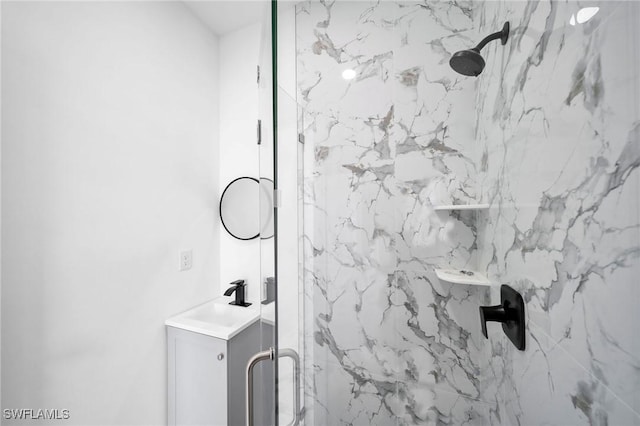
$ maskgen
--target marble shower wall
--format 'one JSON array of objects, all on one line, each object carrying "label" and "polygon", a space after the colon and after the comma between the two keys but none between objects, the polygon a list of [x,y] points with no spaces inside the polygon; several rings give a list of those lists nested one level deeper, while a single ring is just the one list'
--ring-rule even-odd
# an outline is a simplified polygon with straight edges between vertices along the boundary
[{"label": "marble shower wall", "polygon": [[[484,217],[479,217],[479,263],[495,282],[509,283],[525,296],[529,315],[527,351],[516,351],[495,327],[492,334],[491,380],[486,381],[487,395],[494,395],[492,403],[504,424],[605,425],[640,425],[640,290],[640,217],[639,213],[640,107],[640,7],[637,2],[487,2],[475,11],[474,20],[483,34],[497,30],[506,19],[512,23],[512,36],[506,46],[492,45],[483,53],[488,60],[486,70],[477,81],[477,140],[481,153],[478,174],[482,198],[493,206]],[[571,26],[570,19],[581,7],[599,5],[600,12],[586,24]]]},{"label": "marble shower wall", "polygon": [[[633,325],[640,324],[640,200],[639,42],[640,7],[633,2],[600,2],[601,11],[585,25],[569,26],[570,16],[587,3],[520,1],[327,2],[313,1],[296,5],[298,101],[304,109],[304,158],[305,421],[310,425],[473,424],[501,425],[640,424],[640,338]],[[437,266],[485,270],[494,283],[508,283],[524,294],[529,317],[526,352],[516,351],[494,324],[489,325],[489,341],[480,336],[477,306],[499,301],[498,291],[442,283],[434,275]],[[494,42],[485,48],[486,70],[477,80],[456,75],[447,64],[452,52],[475,45],[483,36],[500,29],[506,19],[512,23],[511,37],[506,47]],[[490,203],[492,209],[476,212],[434,211],[438,204],[464,204],[478,201]],[[353,81],[341,78],[345,68],[358,72]]]},{"label": "marble shower wall", "polygon": [[[489,345],[481,338],[477,305],[488,302],[488,289],[440,283],[433,270],[437,267],[476,268],[477,236],[475,212],[434,211],[439,204],[468,204],[477,200],[477,145],[474,141],[475,82],[452,72],[447,63],[452,52],[476,43],[479,34],[474,30],[472,2],[311,2],[297,5],[298,97],[304,110],[305,156],[304,226],[305,242],[305,324],[306,422],[319,425],[359,424],[364,425],[416,424],[426,422],[461,424],[489,424],[490,406],[483,401],[483,371],[488,371]],[[341,75],[346,68],[356,70],[356,78],[346,81]]]}]

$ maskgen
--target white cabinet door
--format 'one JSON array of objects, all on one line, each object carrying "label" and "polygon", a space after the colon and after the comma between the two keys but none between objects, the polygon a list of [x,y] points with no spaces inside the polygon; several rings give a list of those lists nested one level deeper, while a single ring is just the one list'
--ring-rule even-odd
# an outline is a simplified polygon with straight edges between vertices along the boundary
[{"label": "white cabinet door", "polygon": [[167,326],[169,374],[168,381],[169,396],[168,425],[204,425],[227,426],[227,342],[223,340]]}]

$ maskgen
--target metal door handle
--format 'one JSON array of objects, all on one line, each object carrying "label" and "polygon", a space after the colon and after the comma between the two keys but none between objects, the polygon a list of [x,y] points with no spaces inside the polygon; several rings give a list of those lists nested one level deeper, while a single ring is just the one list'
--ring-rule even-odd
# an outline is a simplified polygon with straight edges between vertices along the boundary
[{"label": "metal door handle", "polygon": [[[253,369],[259,363],[266,360],[272,360],[276,357],[274,348],[270,348],[269,350],[257,353],[248,361],[246,372],[246,422],[247,426],[254,426],[254,422],[253,393],[254,389],[253,376]],[[294,417],[292,421],[288,426],[298,426],[300,422],[300,367],[299,355],[293,349],[282,349],[278,351],[278,358],[287,357],[292,359],[294,368],[293,382],[294,398]]]},{"label": "metal door handle", "polygon": [[246,404],[246,426],[254,426],[253,387],[254,387],[253,378],[253,368],[259,363],[266,360],[274,360],[275,356],[275,349],[272,347],[265,351],[257,353],[249,359],[246,370],[246,396],[245,400]]},{"label": "metal door handle", "polygon": [[298,426],[300,422],[300,377],[300,364],[299,355],[292,349],[285,348],[287,349],[280,349],[278,352],[278,358],[286,357],[291,358],[293,362],[294,370],[293,382],[294,398],[294,417],[292,421],[288,426]]}]

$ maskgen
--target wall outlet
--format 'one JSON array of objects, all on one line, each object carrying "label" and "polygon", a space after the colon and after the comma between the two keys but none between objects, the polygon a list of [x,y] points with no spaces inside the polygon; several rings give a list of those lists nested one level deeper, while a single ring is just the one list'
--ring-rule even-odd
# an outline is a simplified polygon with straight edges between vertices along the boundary
[{"label": "wall outlet", "polygon": [[179,271],[184,271],[188,270],[192,268],[192,250],[190,249],[188,250],[184,250],[180,252],[179,257]]}]

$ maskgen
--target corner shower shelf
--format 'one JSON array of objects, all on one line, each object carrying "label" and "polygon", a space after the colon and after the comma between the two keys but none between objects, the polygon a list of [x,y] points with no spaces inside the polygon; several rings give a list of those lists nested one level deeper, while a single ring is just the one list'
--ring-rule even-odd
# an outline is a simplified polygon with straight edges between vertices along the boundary
[{"label": "corner shower shelf", "polygon": [[[465,271],[457,269],[439,269],[435,268],[435,273],[440,280],[452,283],[477,286],[492,286],[492,284],[486,276],[474,271]],[[469,275],[463,272],[469,272],[473,275]]]},{"label": "corner shower shelf", "polygon": [[440,205],[434,206],[434,210],[438,211],[459,210],[470,210],[489,209],[491,204],[468,204],[466,205]]}]

